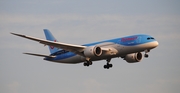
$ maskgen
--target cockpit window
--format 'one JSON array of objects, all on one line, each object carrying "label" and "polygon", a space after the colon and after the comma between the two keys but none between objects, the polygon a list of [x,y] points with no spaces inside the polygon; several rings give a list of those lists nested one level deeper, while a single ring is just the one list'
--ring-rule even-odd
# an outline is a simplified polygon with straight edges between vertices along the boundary
[{"label": "cockpit window", "polygon": [[147,40],[154,39],[153,37],[148,37]]}]

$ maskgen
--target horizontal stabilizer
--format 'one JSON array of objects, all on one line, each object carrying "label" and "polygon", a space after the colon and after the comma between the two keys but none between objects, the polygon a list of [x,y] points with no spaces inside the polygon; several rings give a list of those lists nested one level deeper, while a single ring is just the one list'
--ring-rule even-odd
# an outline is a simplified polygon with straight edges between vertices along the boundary
[{"label": "horizontal stabilizer", "polygon": [[55,58],[57,56],[52,56],[39,54],[29,53],[22,53],[24,54],[36,56],[43,57]]}]

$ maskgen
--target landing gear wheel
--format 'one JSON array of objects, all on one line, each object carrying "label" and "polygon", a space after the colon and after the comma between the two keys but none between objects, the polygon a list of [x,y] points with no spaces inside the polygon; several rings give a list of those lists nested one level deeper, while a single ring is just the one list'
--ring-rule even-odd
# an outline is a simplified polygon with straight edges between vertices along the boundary
[{"label": "landing gear wheel", "polygon": [[113,65],[111,64],[106,64],[105,66],[104,64],[104,69],[107,69],[112,68]]},{"label": "landing gear wheel", "polygon": [[89,61],[88,64],[91,65],[92,65],[92,61]]},{"label": "landing gear wheel", "polygon": [[104,69],[109,69],[108,65],[104,65]]},{"label": "landing gear wheel", "polygon": [[109,67],[112,68],[114,66],[111,64],[109,64]]},{"label": "landing gear wheel", "polygon": [[144,57],[147,58],[150,56],[147,54],[145,54]]},{"label": "landing gear wheel", "polygon": [[83,65],[85,66],[89,66],[92,65],[92,61],[86,61],[86,63],[85,61]]},{"label": "landing gear wheel", "polygon": [[88,67],[90,65],[88,63],[84,63],[83,65]]}]

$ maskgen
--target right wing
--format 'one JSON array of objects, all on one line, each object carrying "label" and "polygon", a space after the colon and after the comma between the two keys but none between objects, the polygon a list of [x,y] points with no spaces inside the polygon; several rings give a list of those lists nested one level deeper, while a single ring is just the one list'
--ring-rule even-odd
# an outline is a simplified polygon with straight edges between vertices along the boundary
[{"label": "right wing", "polygon": [[[84,56],[82,52],[83,52],[83,50],[87,47],[85,46],[78,45],[63,43],[59,42],[55,42],[43,39],[33,37],[25,35],[13,33],[11,33],[11,34],[21,37],[26,38],[31,40],[36,41],[42,44],[52,46],[63,49],[67,51],[69,51],[80,55]],[[34,55],[32,54],[28,53],[31,55]]]}]

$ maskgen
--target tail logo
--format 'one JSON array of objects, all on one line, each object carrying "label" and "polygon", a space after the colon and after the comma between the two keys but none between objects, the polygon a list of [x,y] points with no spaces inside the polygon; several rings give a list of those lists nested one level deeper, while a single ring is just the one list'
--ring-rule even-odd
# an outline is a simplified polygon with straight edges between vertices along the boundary
[{"label": "tail logo", "polygon": [[[54,46],[50,46],[51,49],[54,49]],[[56,42],[56,40],[53,41]]]}]

